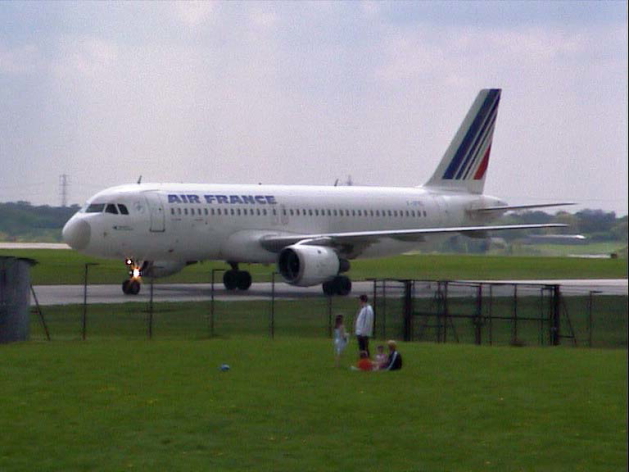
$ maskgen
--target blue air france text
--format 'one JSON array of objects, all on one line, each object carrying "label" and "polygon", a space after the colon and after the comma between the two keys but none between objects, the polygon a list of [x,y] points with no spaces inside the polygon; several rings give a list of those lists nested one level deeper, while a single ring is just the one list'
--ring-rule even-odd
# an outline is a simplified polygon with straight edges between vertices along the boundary
[{"label": "blue air france text", "polygon": [[269,195],[201,195],[203,196],[192,194],[168,194],[168,203],[183,204],[220,204],[271,205],[277,204],[275,196]]}]

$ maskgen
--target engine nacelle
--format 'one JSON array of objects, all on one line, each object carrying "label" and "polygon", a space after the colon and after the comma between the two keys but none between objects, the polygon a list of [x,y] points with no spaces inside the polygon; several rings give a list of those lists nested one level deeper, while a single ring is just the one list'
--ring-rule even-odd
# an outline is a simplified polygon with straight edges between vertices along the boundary
[{"label": "engine nacelle", "polygon": [[153,261],[149,262],[145,262],[142,266],[141,271],[142,276],[159,278],[175,274],[188,265],[186,262],[178,261]]},{"label": "engine nacelle", "polygon": [[335,251],[330,248],[321,246],[297,245],[293,245],[285,248],[280,252],[278,260],[278,270],[286,282],[292,285],[304,287],[317,285],[332,279],[339,274],[344,265],[339,258]]}]

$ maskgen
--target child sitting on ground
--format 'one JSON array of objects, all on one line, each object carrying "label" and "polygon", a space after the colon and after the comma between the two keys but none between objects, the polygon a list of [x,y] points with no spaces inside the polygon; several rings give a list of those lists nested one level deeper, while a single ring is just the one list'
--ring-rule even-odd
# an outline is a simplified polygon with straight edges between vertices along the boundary
[{"label": "child sitting on ground", "polygon": [[359,358],[358,362],[357,362],[356,366],[351,366],[351,370],[370,371],[374,370],[374,363],[370,360],[366,351],[360,351]]},{"label": "child sitting on ground", "polygon": [[378,370],[385,367],[386,366],[388,361],[388,357],[387,354],[385,354],[383,345],[378,345],[377,347],[377,351],[374,363],[374,370]]}]

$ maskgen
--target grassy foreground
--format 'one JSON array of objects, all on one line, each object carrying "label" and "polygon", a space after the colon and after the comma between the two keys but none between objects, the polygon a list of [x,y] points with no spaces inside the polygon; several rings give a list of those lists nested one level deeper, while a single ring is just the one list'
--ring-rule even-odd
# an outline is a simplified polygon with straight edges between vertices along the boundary
[{"label": "grassy foreground", "polygon": [[[455,471],[626,471],[627,457],[627,350],[589,350],[554,348],[496,348],[458,345],[400,344],[405,363],[402,372],[362,373],[348,371],[357,347],[351,342],[341,369],[334,369],[330,339],[236,337],[195,340],[36,342],[0,346],[0,431],[0,471],[121,471],[144,470],[185,471],[207,470],[306,471],[324,470]],[[223,362],[232,365],[229,373],[218,370]]]}]

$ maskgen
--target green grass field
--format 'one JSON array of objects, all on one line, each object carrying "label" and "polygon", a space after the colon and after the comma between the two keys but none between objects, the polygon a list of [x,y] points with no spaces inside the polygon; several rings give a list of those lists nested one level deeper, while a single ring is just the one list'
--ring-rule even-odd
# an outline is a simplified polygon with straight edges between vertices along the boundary
[{"label": "green grass field", "polygon": [[[384,470],[401,471],[624,471],[627,463],[627,358],[625,350],[588,350],[557,348],[510,348],[400,343],[405,364],[402,372],[356,373],[349,370],[357,346],[351,342],[341,368],[334,369],[331,341],[323,339],[232,337],[201,340],[134,341],[109,339],[83,342],[23,343],[0,346],[0,427],[4,435],[0,445],[0,471],[206,471]],[[231,366],[229,373],[218,370],[223,362]]]},{"label": "green grass field", "polygon": [[[420,254],[399,256],[384,259],[362,260],[352,261],[352,268],[348,274],[354,280],[364,280],[370,278],[385,278],[431,280],[562,279],[581,278],[603,279],[616,278],[628,278],[627,259],[587,259],[563,257],[522,257]],[[73,251],[36,249],[32,250],[1,250],[0,256],[27,257],[38,261],[31,271],[33,285],[48,284],[83,284],[86,263],[97,263],[89,268],[89,283],[121,283],[127,275],[123,261],[97,259],[84,256]],[[220,262],[204,262],[186,268],[178,274],[162,279],[157,279],[156,283],[206,283],[210,281],[212,269],[229,269],[227,264]],[[276,266],[243,265],[243,269],[250,270],[255,281],[269,281]],[[222,274],[218,272],[216,281],[221,281]]]},{"label": "green grass field", "polygon": [[[81,341],[82,306],[44,308],[53,341],[45,342],[39,318],[31,316],[31,342],[0,345],[0,431],[0,471],[337,471],[389,470],[394,471],[627,471],[627,350],[457,345],[425,342],[399,343],[405,366],[401,372],[350,372],[356,353],[356,342],[350,343],[341,367],[335,370],[328,330],[329,316],[324,298],[307,303],[278,303],[274,339],[269,332],[269,305],[263,302],[217,303],[214,338],[209,336],[208,303],[160,304],[155,306],[153,339],[148,340],[146,304],[89,305],[87,315],[87,341]],[[610,278],[627,277],[626,261],[421,255],[355,263],[352,278],[368,277],[475,279],[580,277]],[[69,251],[15,254],[41,261],[33,270],[33,283],[82,283],[83,263],[92,261]],[[612,338],[611,346],[626,345],[626,298],[605,306],[605,313],[615,313],[623,306],[622,316],[605,317],[598,335]],[[89,269],[91,282],[118,283],[125,274],[120,262],[100,261],[101,265]],[[165,281],[207,282],[209,270],[224,265],[196,265]],[[349,328],[356,305],[355,299],[341,299],[333,310],[346,314]],[[224,362],[232,367],[227,373],[218,369]],[[272,267],[254,274],[268,277]]]},{"label": "green grass field", "polygon": [[600,242],[581,245],[540,244],[536,245],[512,244],[509,249],[510,253],[516,255],[562,256],[565,257],[580,255],[590,255],[609,256],[614,253],[620,257],[626,257],[627,251],[627,244],[618,242]]}]

